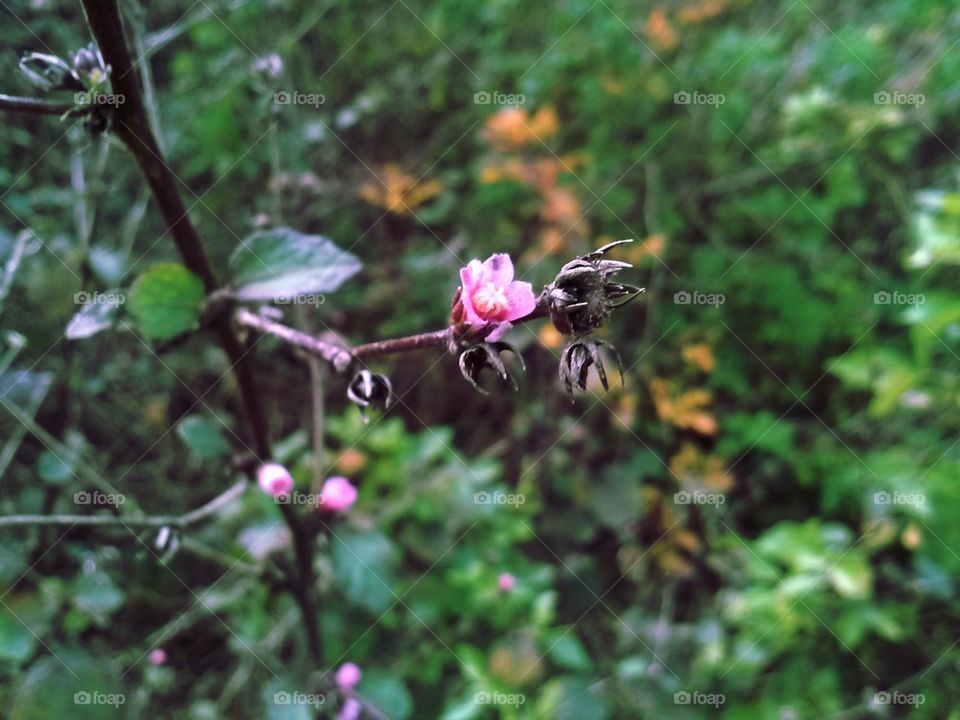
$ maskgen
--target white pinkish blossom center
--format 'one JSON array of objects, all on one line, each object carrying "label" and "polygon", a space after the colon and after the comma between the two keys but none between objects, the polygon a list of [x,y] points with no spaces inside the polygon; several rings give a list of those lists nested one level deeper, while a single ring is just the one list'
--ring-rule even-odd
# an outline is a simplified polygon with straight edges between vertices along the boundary
[{"label": "white pinkish blossom center", "polygon": [[492,282],[485,282],[476,289],[472,296],[473,305],[478,314],[485,319],[497,319],[507,313],[510,307],[510,303],[503,288],[499,287]]}]

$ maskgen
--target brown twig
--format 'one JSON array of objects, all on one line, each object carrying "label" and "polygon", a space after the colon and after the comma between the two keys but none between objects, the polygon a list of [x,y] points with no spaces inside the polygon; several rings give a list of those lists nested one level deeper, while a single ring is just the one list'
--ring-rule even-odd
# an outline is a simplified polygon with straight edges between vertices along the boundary
[{"label": "brown twig", "polygon": [[[166,163],[152,130],[123,30],[117,0],[82,0],[85,16],[105,61],[111,68],[111,84],[113,93],[125,99],[115,110],[113,130],[133,154],[149,186],[185,266],[201,278],[208,293],[215,293],[220,287],[198,234],[189,217],[178,188],[178,179]],[[252,433],[257,454],[264,460],[271,456],[267,418],[260,400],[247,352],[226,316],[218,324],[219,341],[227,355],[238,385]],[[281,505],[281,512],[291,531],[297,563],[296,596],[304,615],[310,650],[315,659],[320,660],[320,642],[316,619],[317,611],[314,595],[313,553],[314,542],[307,529],[290,506]]]},{"label": "brown twig", "polygon": [[[366,343],[350,348],[333,344],[241,307],[236,311],[234,318],[238,324],[278,338],[282,341],[330,363],[336,372],[343,373],[349,368],[354,360],[362,361],[373,358],[433,348],[449,349],[456,338],[454,326],[418,334]],[[542,298],[533,312],[522,318],[512,321],[515,325],[547,316],[549,311],[546,299]],[[488,330],[482,329],[471,337],[481,341]]]}]

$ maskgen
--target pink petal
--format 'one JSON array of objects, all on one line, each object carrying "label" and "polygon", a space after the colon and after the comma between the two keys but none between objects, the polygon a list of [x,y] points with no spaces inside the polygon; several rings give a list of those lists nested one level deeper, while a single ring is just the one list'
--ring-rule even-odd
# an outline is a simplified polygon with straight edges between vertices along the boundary
[{"label": "pink petal", "polygon": [[495,342],[499,340],[512,328],[512,324],[509,322],[501,322],[496,324],[495,328],[485,338],[485,342]]},{"label": "pink petal", "polygon": [[536,299],[534,295],[531,282],[511,282],[504,291],[510,305],[509,311],[504,319],[508,321],[519,319],[533,312],[536,307]]},{"label": "pink petal", "polygon": [[466,267],[460,270],[461,284],[462,291],[461,295],[461,299],[465,311],[467,322],[472,325],[481,325],[484,321],[478,314],[473,305],[472,296],[477,287],[483,279],[484,271],[484,265],[478,260],[475,259],[470,261]]},{"label": "pink petal", "polygon": [[468,265],[460,270],[461,283],[464,295],[469,295],[483,279],[484,269],[483,264],[478,260],[474,259],[469,262]]},{"label": "pink petal", "polygon": [[514,267],[509,255],[504,253],[494,254],[483,263],[484,275],[484,280],[493,283],[496,287],[504,288],[513,281],[514,273]]}]

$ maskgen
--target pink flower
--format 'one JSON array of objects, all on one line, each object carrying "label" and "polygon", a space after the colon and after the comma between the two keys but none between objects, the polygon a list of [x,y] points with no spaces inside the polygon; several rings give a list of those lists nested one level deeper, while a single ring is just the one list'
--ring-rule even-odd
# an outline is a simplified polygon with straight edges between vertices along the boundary
[{"label": "pink flower", "polygon": [[362,704],[357,698],[351,697],[346,699],[342,707],[337,716],[337,720],[358,720],[360,717],[362,709]]},{"label": "pink flower", "polygon": [[321,496],[322,496],[321,503],[324,508],[334,511],[343,511],[348,509],[356,502],[358,494],[356,488],[344,477],[335,476],[327,479],[322,487]]},{"label": "pink flower", "polygon": [[161,648],[155,648],[148,654],[148,661],[153,665],[157,666],[164,665],[167,661],[167,653]]},{"label": "pink flower", "polygon": [[355,664],[351,662],[346,662],[338,670],[335,677],[338,687],[345,690],[351,690],[360,682],[362,675],[360,668]]},{"label": "pink flower", "polygon": [[504,592],[508,592],[514,589],[516,582],[515,576],[510,573],[501,573],[497,579],[497,584],[499,589]]},{"label": "pink flower", "polygon": [[277,463],[265,463],[258,468],[257,473],[258,486],[266,493],[275,497],[287,494],[292,491],[294,484],[293,478],[285,467]]},{"label": "pink flower", "polygon": [[469,324],[480,326],[490,323],[497,323],[494,331],[487,336],[487,340],[497,340],[511,327],[510,321],[529,315],[537,306],[531,283],[514,281],[514,266],[508,254],[495,254],[482,263],[474,258],[460,271],[461,285],[461,299],[466,320]]}]

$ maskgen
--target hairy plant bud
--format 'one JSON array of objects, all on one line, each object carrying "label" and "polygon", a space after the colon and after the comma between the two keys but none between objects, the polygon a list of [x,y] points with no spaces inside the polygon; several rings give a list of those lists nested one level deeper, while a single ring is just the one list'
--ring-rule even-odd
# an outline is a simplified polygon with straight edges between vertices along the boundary
[{"label": "hairy plant bud", "polygon": [[95,87],[104,81],[108,75],[108,70],[101,54],[94,44],[77,50],[73,57],[73,68],[75,73],[81,80],[85,81],[88,87]]},{"label": "hairy plant bud", "polygon": [[155,666],[161,666],[167,663],[168,657],[166,651],[161,648],[156,648],[151,650],[148,656],[148,661]]},{"label": "hairy plant bud", "polygon": [[517,383],[507,369],[499,353],[508,351],[515,355],[520,361],[521,369],[525,370],[523,359],[513,346],[505,342],[484,342],[468,348],[461,353],[459,360],[459,366],[464,377],[481,393],[488,394],[479,384],[479,376],[484,369],[493,369],[505,383],[512,385],[513,389],[517,389]]},{"label": "hairy plant bud", "polygon": [[356,502],[358,495],[357,490],[349,480],[343,477],[335,476],[327,479],[324,483],[321,490],[321,504],[324,509],[332,511],[344,511],[348,509]]},{"label": "hairy plant bud", "polygon": [[609,388],[600,348],[605,347],[615,356],[620,372],[621,384],[623,384],[623,370],[619,355],[612,345],[604,341],[587,338],[579,338],[566,347],[561,356],[559,371],[560,382],[568,395],[572,396],[575,391],[583,392],[586,388],[589,369],[592,364],[595,368],[605,391]]},{"label": "hairy plant bud", "polygon": [[347,662],[340,666],[336,673],[335,679],[338,687],[347,690],[351,690],[360,682],[362,675],[360,668],[355,664],[351,662]]},{"label": "hairy plant bud", "polygon": [[257,482],[262,491],[275,497],[289,494],[295,485],[292,476],[286,468],[278,463],[271,463],[262,464],[257,471]]},{"label": "hairy plant bud", "polygon": [[510,592],[515,588],[516,582],[515,576],[510,573],[502,573],[498,576],[497,581],[498,589],[503,592]]},{"label": "hairy plant bud", "polygon": [[555,326],[564,334],[589,334],[604,324],[614,308],[627,304],[645,289],[613,281],[613,276],[620,271],[632,267],[630,263],[604,259],[604,255],[614,247],[633,240],[621,240],[604,246],[595,251],[569,262],[563,266],[553,282],[545,289],[550,305],[550,314]]},{"label": "hairy plant bud", "polygon": [[366,369],[361,369],[355,375],[347,387],[347,394],[349,399],[360,407],[364,420],[367,420],[366,413],[368,408],[383,410],[387,409],[392,401],[392,384],[385,375],[374,373]]}]

